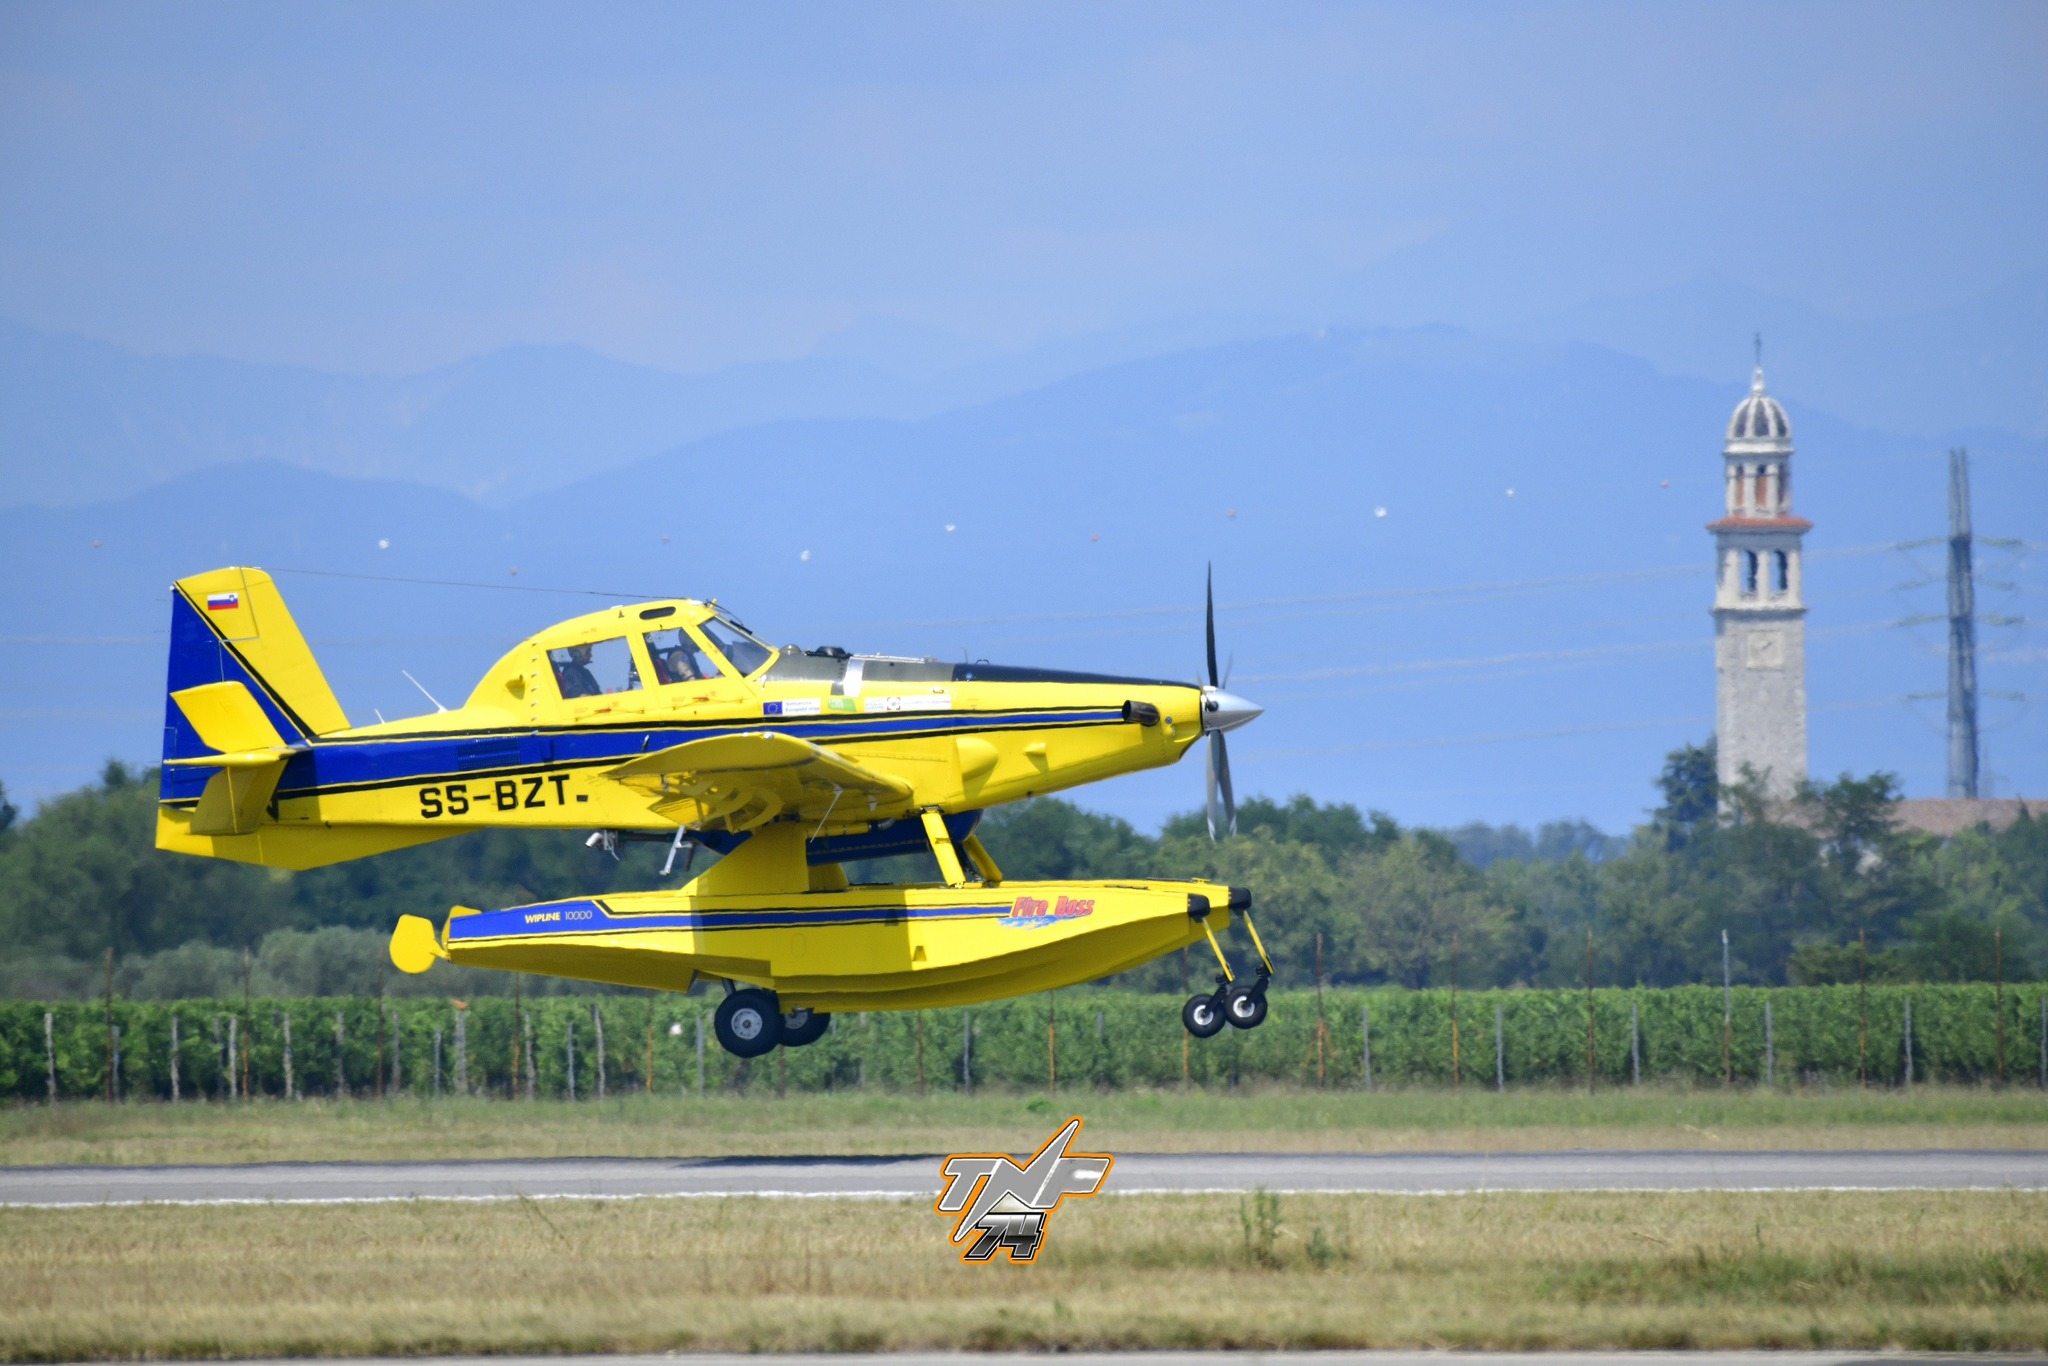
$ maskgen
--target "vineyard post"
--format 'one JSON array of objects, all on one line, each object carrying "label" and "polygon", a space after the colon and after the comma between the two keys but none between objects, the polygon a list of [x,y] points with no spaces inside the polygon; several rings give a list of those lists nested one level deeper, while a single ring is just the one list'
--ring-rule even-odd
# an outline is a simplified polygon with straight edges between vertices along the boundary
[{"label": "vineyard post", "polygon": [[1317,1010],[1316,1044],[1317,1075],[1319,1088],[1326,1084],[1327,1029],[1324,1004],[1323,977],[1323,934],[1318,930],[1315,936],[1315,975]]},{"label": "vineyard post", "polygon": [[511,1042],[511,1056],[508,1077],[508,1099],[517,1100],[519,1091],[520,1059],[521,1039],[524,1033],[524,1022],[522,993],[522,975],[514,973],[514,1017]]},{"label": "vineyard post", "polygon": [[1594,946],[1593,933],[1589,927],[1586,936],[1586,962],[1585,999],[1587,1030],[1587,1082],[1589,1094],[1596,1088],[1597,1062],[1593,988],[1594,976]]},{"label": "vineyard post", "polygon": [[591,1010],[596,1051],[596,1084],[595,1099],[601,1102],[605,1099],[607,1086],[606,1069],[607,1060],[601,1010],[598,1003],[593,1002]]},{"label": "vineyard post", "polygon": [[1372,1060],[1370,1030],[1369,1005],[1361,1004],[1362,1073],[1364,1089],[1368,1092],[1373,1091]]},{"label": "vineyard post", "polygon": [[[54,1013],[46,1010],[44,1021],[46,1052],[48,1103],[54,1107],[57,1099],[57,1077],[55,1060],[53,1031]],[[175,1032],[176,1017],[174,1012],[173,1017],[173,1028]],[[173,1075],[173,1084],[175,1092],[175,1069]]]},{"label": "vineyard post", "polygon": [[443,1028],[437,1024],[432,1033],[433,1074],[431,1098],[437,1101],[442,1097],[443,1072]]},{"label": "vineyard post", "polygon": [[700,1099],[704,1096],[705,1077],[704,1019],[700,1010],[696,1018],[695,1039],[695,1094]]},{"label": "vineyard post", "polygon": [[180,1100],[180,1078],[181,1044],[178,1012],[173,1005],[170,1020],[170,1033],[169,1066],[171,1098],[174,1103]]},{"label": "vineyard post", "polygon": [[115,1080],[114,1098],[118,1101],[124,1098],[119,1082],[119,1077],[122,1063],[121,1028],[117,1024],[113,1029],[113,1072]]},{"label": "vineyard post", "polygon": [[1724,1087],[1732,1087],[1732,982],[1728,931],[1724,928],[1721,932],[1724,975]]},{"label": "vineyard post", "polygon": [[1867,990],[1867,945],[1866,932],[1859,928],[1859,955],[1858,960],[1859,982],[1859,1086],[1866,1090],[1868,1085],[1868,1068],[1867,1063],[1868,1041]]},{"label": "vineyard post", "polygon": [[1057,1095],[1056,1045],[1056,992],[1048,992],[1048,1065],[1049,1093]]},{"label": "vineyard post", "polygon": [[379,1101],[385,1098],[386,1037],[384,956],[378,955],[376,1013],[378,1030],[377,1039],[375,1095]]},{"label": "vineyard post", "polygon": [[251,1001],[250,981],[251,971],[251,949],[245,944],[243,958],[244,1014],[244,1045],[242,1050],[241,1071],[242,1094],[245,1100],[252,1099],[250,1055],[254,1045],[254,1022]]},{"label": "vineyard post", "polygon": [[924,1011],[916,1011],[915,1030],[916,1075],[917,1091],[921,1098],[926,1092],[926,1086],[924,1062],[924,1044],[925,1040],[924,1019]]},{"label": "vineyard post", "polygon": [[226,1081],[229,1099],[234,1099],[237,1095],[241,1046],[239,1034],[240,1017],[231,1013],[228,1017]]},{"label": "vineyard post", "polygon": [[[1184,1029],[1181,1033],[1183,1086],[1185,1090],[1191,1086],[1191,1046],[1190,1037]],[[1190,993],[1189,949],[1184,946],[1181,952],[1183,984],[1182,990],[1184,995]]]},{"label": "vineyard post", "polygon": [[1504,1094],[1504,1009],[1502,1003],[1497,1001],[1495,1016],[1496,1072],[1496,1091]]},{"label": "vineyard post", "polygon": [[573,1102],[576,1098],[575,1018],[573,1014],[567,1018],[565,1035],[566,1081],[567,1100]]},{"label": "vineyard post", "polygon": [[295,1099],[298,1095],[295,1083],[290,1011],[287,1007],[279,1012],[282,1052],[283,1074],[285,1095],[287,1099]]},{"label": "vineyard post", "polygon": [[392,1050],[390,1088],[394,1096],[402,1090],[403,1082],[402,1061],[403,1023],[399,1009],[394,1002],[386,1006],[389,1016]]},{"label": "vineyard post", "polygon": [[1913,1082],[1912,1017],[1912,999],[1909,995],[1904,1002],[1904,1017],[1902,1037],[1903,1065],[1902,1073],[1905,1087],[1910,1088]]},{"label": "vineyard post", "polygon": [[531,1015],[526,1015],[523,1022],[525,1071],[525,1087],[526,1099],[530,1102],[537,1100],[537,1068],[535,1058],[535,1031]]},{"label": "vineyard post", "polygon": [[644,1083],[645,1093],[652,1095],[654,1086],[654,1018],[657,998],[650,994],[648,1001],[645,1021],[646,1029]]},{"label": "vineyard post", "polygon": [[1996,990],[1995,1001],[1997,1074],[2000,1087],[2007,1083],[2006,1058],[2006,1035],[2003,1011],[2002,928],[1994,928],[1994,947]]},{"label": "vineyard post", "polygon": [[345,1065],[345,1031],[343,1010],[338,1008],[335,1015],[335,1095],[340,1098],[346,1098],[349,1094],[346,1082]]},{"label": "vineyard post", "polygon": [[1641,1086],[1641,1075],[1639,1015],[1639,1004],[1636,998],[1632,996],[1630,1002],[1630,1045],[1631,1081],[1633,1086]]},{"label": "vineyard post", "polygon": [[2038,1039],[2038,1054],[2040,1073],[2040,1084],[2043,1091],[2048,1091],[2048,994],[2044,994],[2040,999],[2039,1004],[2040,1017]]},{"label": "vineyard post", "polygon": [[963,1025],[961,1067],[962,1090],[972,1091],[972,1039],[971,1012],[963,1010]]},{"label": "vineyard post", "polygon": [[467,1073],[466,1025],[467,1011],[466,1003],[457,1000],[454,1004],[455,1014],[455,1088],[458,1094],[466,1097],[470,1094]]},{"label": "vineyard post", "polygon": [[110,945],[106,953],[104,1012],[107,1041],[106,1047],[107,1067],[106,1071],[105,1098],[110,1103],[114,1098],[114,1029],[111,1008],[114,950]]},{"label": "vineyard post", "polygon": [[1451,943],[1450,962],[1449,995],[1451,1035],[1451,1077],[1454,1094],[1459,1090],[1460,1076],[1460,1039],[1457,1003],[1458,967],[1460,940],[1458,931],[1454,930]]},{"label": "vineyard post", "polygon": [[1771,998],[1766,994],[1764,1005],[1764,1083],[1767,1090],[1773,1086],[1774,1078],[1774,1024]]}]

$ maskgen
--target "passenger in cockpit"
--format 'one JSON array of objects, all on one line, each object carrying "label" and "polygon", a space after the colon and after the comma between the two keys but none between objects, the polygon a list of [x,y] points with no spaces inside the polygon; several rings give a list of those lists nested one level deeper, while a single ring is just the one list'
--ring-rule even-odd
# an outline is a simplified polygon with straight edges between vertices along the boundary
[{"label": "passenger in cockpit", "polygon": [[698,681],[700,677],[690,658],[688,651],[680,647],[669,650],[659,659],[667,682],[675,683]]}]

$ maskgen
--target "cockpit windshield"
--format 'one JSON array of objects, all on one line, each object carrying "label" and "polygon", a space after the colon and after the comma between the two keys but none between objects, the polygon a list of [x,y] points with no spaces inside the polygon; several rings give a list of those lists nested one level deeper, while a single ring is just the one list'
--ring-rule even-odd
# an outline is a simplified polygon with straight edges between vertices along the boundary
[{"label": "cockpit windshield", "polygon": [[776,656],[776,651],[758,641],[735,623],[723,617],[714,616],[703,621],[699,628],[716,649],[722,653],[740,675],[750,676]]}]

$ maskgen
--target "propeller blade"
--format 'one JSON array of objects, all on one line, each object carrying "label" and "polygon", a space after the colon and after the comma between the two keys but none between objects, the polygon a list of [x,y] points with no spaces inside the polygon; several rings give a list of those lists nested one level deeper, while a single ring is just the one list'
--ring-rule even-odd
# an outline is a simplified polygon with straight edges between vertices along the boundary
[{"label": "propeller blade", "polygon": [[1217,783],[1220,790],[1225,821],[1229,834],[1237,835],[1237,818],[1224,733],[1213,732],[1211,737]]},{"label": "propeller blade", "polygon": [[1213,687],[1220,686],[1217,657],[1213,595],[1213,565],[1209,565],[1205,592],[1206,640],[1206,653],[1209,685]]},{"label": "propeller blade", "polygon": [[[1212,842],[1217,839],[1217,805],[1218,795],[1215,747],[1213,743],[1205,752],[1205,784],[1208,831]],[[1212,735],[1212,740],[1220,739],[1220,735]]]}]

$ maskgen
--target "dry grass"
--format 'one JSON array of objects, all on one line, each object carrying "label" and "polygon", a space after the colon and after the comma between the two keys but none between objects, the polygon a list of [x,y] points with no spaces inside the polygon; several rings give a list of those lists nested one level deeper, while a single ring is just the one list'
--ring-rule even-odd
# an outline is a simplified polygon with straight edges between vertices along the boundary
[{"label": "dry grass", "polygon": [[0,1359],[492,1352],[929,1348],[1459,1346],[1492,1348],[1766,1346],[2037,1350],[2048,1345],[2048,1197],[2040,1194],[1806,1194],[1288,1196],[1263,1226],[1255,1202],[1226,1197],[1104,1197],[1062,1209],[1037,1266],[962,1267],[944,1239],[948,1225],[920,1203],[733,1200],[0,1210]]},{"label": "dry grass", "polygon": [[1056,1099],[1009,1094],[841,1092],[777,1097],[765,1090],[703,1098],[628,1096],[597,1103],[460,1101],[290,1102],[21,1106],[0,1109],[0,1162],[9,1165],[215,1163],[290,1160],[384,1160],[414,1158],[908,1154],[1000,1147],[1027,1152],[1043,1139],[1051,1119],[1078,1111],[1088,1117],[1090,1137],[1113,1151],[1493,1151],[1567,1148],[2048,1148],[2048,1098],[2031,1089],[1917,1088],[1913,1092],[1702,1090],[1645,1087],[1594,1094],[1558,1090],[1364,1093],[1308,1090],[1063,1093]]}]

